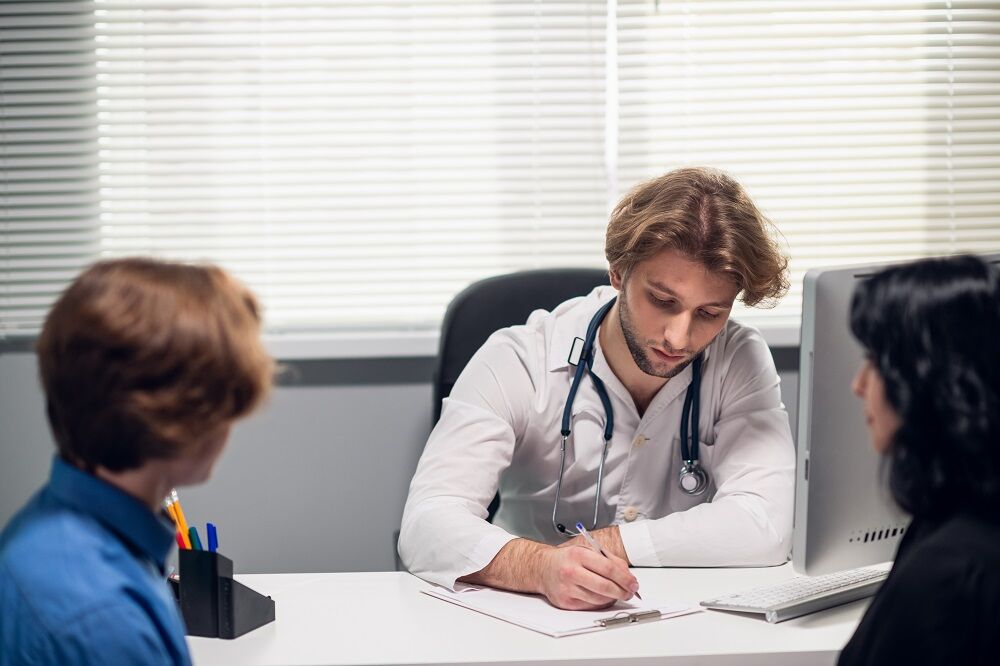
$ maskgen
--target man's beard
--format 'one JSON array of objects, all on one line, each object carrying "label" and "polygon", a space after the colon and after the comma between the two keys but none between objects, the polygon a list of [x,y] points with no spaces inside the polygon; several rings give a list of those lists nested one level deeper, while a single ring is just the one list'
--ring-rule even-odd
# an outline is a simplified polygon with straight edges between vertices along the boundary
[{"label": "man's beard", "polygon": [[635,327],[627,304],[626,295],[623,289],[618,300],[620,322],[624,338],[635,363],[642,371],[648,375],[665,379],[673,378],[682,372],[686,367],[692,363],[697,354],[691,354],[675,366],[664,371],[657,368],[649,357],[646,347],[639,339],[639,335]]}]

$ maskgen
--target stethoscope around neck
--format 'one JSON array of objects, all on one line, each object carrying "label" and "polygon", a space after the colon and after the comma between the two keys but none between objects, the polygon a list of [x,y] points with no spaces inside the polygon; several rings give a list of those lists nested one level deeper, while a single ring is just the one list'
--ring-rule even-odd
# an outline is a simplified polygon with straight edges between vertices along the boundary
[{"label": "stethoscope around neck", "polygon": [[[588,326],[562,417],[561,436],[560,467],[551,519],[553,530],[567,537],[576,535],[556,520],[564,474],[567,443],[571,433],[572,406],[585,373],[589,375],[605,412],[605,421],[603,435],[604,443],[598,471],[593,517],[590,529],[596,529],[605,463],[614,429],[614,419],[613,408],[604,383],[593,371],[595,341],[600,325],[616,301],[617,296],[601,307],[592,318]],[[683,406],[680,428],[680,447],[682,467],[677,479],[681,491],[688,495],[697,496],[705,492],[709,484],[709,476],[699,462],[699,424],[701,369],[702,360],[699,354],[692,363],[692,380],[687,389]]]}]

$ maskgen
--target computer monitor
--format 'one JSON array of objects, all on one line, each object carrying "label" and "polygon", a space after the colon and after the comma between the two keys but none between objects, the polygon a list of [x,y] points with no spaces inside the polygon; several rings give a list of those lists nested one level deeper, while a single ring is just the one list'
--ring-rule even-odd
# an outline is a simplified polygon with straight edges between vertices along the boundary
[{"label": "computer monitor", "polygon": [[[857,283],[890,264],[810,270],[805,277],[802,313],[797,438],[797,460],[792,558],[795,571],[813,576],[892,560],[909,519],[891,500],[880,457],[872,450],[860,400],[849,389],[864,354],[849,330],[849,304]],[[1000,253],[982,257],[988,262],[1000,264]]]},{"label": "computer monitor", "polygon": [[864,355],[849,329],[849,306],[856,283],[881,269],[884,265],[810,270],[804,279],[800,352],[796,482],[792,558],[795,571],[812,576],[891,560],[909,520],[893,503],[883,481],[880,458],[871,447],[860,400],[850,391],[851,383]]}]

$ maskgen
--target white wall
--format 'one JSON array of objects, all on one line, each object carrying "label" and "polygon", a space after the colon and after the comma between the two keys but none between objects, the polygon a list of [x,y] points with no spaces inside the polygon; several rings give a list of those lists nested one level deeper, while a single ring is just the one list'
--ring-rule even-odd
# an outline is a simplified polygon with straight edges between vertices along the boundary
[{"label": "white wall", "polygon": [[[180,491],[188,519],[198,525],[204,539],[204,521],[218,524],[221,550],[233,559],[239,573],[391,570],[394,566],[392,534],[398,528],[408,485],[430,427],[432,358],[297,362],[291,366],[265,409],[237,426],[212,480],[203,486]],[[46,479],[53,449],[44,416],[44,403],[37,379],[34,354],[28,352],[0,353],[0,526],[9,518]],[[797,383],[797,350],[779,349],[775,353],[790,414],[794,426]]]}]

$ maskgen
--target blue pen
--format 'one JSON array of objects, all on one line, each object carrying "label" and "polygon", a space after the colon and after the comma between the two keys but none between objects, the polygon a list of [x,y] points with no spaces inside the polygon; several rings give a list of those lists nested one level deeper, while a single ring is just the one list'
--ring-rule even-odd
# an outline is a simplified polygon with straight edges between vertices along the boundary
[{"label": "blue pen", "polygon": [[[581,522],[577,522],[576,527],[580,534],[592,548],[606,558],[610,558],[597,541],[589,533]],[[639,599],[642,599],[638,592],[634,592],[635,596]]]},{"label": "blue pen", "polygon": [[217,531],[215,525],[211,523],[206,523],[208,550],[211,552],[217,552],[218,548],[218,542]]}]

